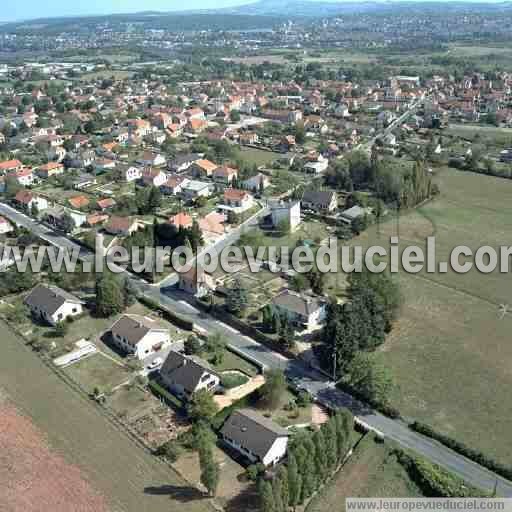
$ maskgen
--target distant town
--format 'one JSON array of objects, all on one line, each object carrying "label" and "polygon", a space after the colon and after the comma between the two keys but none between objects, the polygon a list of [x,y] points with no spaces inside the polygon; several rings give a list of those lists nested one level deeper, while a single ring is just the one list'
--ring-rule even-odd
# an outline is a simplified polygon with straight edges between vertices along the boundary
[{"label": "distant town", "polygon": [[[466,275],[321,272],[315,264],[306,274],[294,271],[271,247],[309,248],[315,255],[333,241],[348,246],[389,245],[392,236],[402,248],[436,236],[437,251],[444,256],[456,245],[499,247],[507,243],[512,221],[512,50],[510,43],[511,9],[506,5],[391,3],[342,8],[318,3],[321,16],[310,13],[310,2],[298,2],[296,17],[272,1],[229,10],[174,14],[139,14],[39,20],[0,24],[0,257],[0,286],[0,323],[5,352],[0,361],[0,411],[11,429],[25,429],[39,451],[33,453],[20,437],[5,434],[6,457],[32,484],[25,495],[0,463],[0,482],[12,482],[12,510],[81,510],[207,510],[279,512],[345,510],[346,497],[511,497],[510,401],[509,280],[506,274],[471,272]],[[122,272],[86,272],[97,256],[99,240],[102,258],[115,248],[187,247],[195,257],[191,270],[179,274],[168,259],[161,272],[131,264]],[[78,254],[79,266],[74,272],[55,272],[47,259],[41,272],[19,270],[20,251],[27,257],[46,246]],[[237,272],[209,271],[197,262],[206,251],[250,246],[258,257],[258,273],[241,257]],[[46,485],[38,463],[52,459]]]}]

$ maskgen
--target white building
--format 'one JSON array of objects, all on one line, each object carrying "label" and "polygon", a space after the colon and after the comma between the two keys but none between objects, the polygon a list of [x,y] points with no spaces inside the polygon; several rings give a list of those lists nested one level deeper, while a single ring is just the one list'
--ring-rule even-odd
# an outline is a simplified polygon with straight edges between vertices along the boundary
[{"label": "white building", "polygon": [[213,392],[220,384],[220,378],[215,371],[210,368],[205,361],[193,356],[186,356],[171,350],[160,371],[160,375],[162,382],[172,393],[181,398],[188,399],[196,392],[202,390]]},{"label": "white building", "polygon": [[241,409],[233,412],[221,429],[221,435],[224,442],[246,457],[253,463],[259,462],[266,466],[274,465],[284,458],[286,454],[290,433],[289,431],[254,411],[249,409]]},{"label": "white building", "polygon": [[79,316],[83,311],[83,302],[76,297],[57,287],[53,286],[37,285],[26,298],[24,302],[34,316],[44,320],[54,326],[70,317]]},{"label": "white building", "polygon": [[292,202],[277,201],[269,204],[272,220],[272,226],[277,227],[283,222],[287,222],[289,226],[290,231],[294,232],[301,223],[301,212],[300,201]]},{"label": "white building", "polygon": [[156,352],[161,350],[169,345],[171,341],[168,329],[161,328],[156,322],[148,318],[137,315],[131,315],[125,314],[111,327],[112,342],[118,347],[125,352],[134,356],[141,360]]}]

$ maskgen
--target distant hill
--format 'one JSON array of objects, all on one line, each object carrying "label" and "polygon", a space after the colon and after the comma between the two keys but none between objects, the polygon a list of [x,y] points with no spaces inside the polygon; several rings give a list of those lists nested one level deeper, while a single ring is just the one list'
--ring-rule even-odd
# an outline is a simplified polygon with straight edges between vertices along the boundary
[{"label": "distant hill", "polygon": [[36,32],[43,35],[50,35],[62,32],[84,32],[95,27],[99,24],[109,23],[112,27],[128,24],[128,23],[157,30],[159,29],[175,31],[231,30],[246,30],[269,29],[285,21],[284,17],[268,15],[233,13],[220,11],[198,12],[163,13],[155,12],[147,12],[131,14],[116,14],[110,15],[37,19],[0,25],[0,32]]}]

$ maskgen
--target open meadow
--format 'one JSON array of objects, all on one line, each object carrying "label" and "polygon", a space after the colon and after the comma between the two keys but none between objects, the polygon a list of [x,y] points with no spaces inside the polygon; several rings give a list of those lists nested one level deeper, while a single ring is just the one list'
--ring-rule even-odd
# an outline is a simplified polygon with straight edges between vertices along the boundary
[{"label": "open meadow", "polygon": [[[391,369],[398,385],[391,400],[404,415],[428,423],[443,432],[506,463],[512,463],[512,446],[510,442],[510,422],[512,418],[512,366],[512,345],[510,338],[512,315],[505,312],[511,301],[512,276],[496,271],[487,275],[473,269],[464,275],[453,272],[407,274],[401,271],[399,275],[404,301],[400,318],[385,344],[375,356]],[[408,245],[424,245],[425,236],[436,235],[437,261],[448,261],[448,254],[454,246],[465,245],[473,249],[485,245],[495,247],[509,245],[512,228],[512,181],[443,168],[436,178],[441,190],[440,197],[405,215],[398,222],[394,218],[381,226],[379,235],[377,226],[373,226],[353,243],[386,245],[385,240],[399,229],[402,249]]]},{"label": "open meadow", "polygon": [[356,447],[352,456],[336,476],[319,495],[312,500],[307,508],[307,512],[323,512],[327,510],[345,511],[345,499],[349,497],[401,497],[406,498],[421,497],[422,493],[410,479],[405,469],[397,460],[390,447],[385,444],[376,443],[371,436],[367,435]]}]

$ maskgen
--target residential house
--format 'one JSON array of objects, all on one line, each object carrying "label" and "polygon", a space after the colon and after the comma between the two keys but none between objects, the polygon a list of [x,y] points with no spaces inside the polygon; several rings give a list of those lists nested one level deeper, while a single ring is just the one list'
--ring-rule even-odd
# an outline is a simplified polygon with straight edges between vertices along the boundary
[{"label": "residential house", "polygon": [[142,176],[142,181],[145,186],[150,186],[159,187],[165,184],[167,180],[167,175],[163,172],[161,170],[157,169],[148,168],[143,171]]},{"label": "residential house", "polygon": [[169,330],[161,327],[158,323],[146,317],[129,314],[125,314],[118,320],[113,325],[110,330],[112,342],[119,348],[128,354],[133,355],[138,359],[141,360],[169,346],[171,342]]},{"label": "residential house", "polygon": [[291,432],[251,409],[239,409],[234,411],[224,424],[221,429],[220,433],[224,442],[231,447],[246,457],[252,463],[260,463],[266,466],[271,466],[276,464],[284,458],[287,452],[288,443]]},{"label": "residential house", "polygon": [[168,177],[167,181],[160,187],[163,194],[172,195],[176,195],[181,193],[185,185],[189,183],[189,179],[182,176],[172,176]]},{"label": "residential house", "polygon": [[262,173],[257,174],[241,182],[241,187],[254,193],[258,193],[270,186],[270,178],[266,175]]},{"label": "residential house", "polygon": [[138,180],[142,178],[142,172],[140,168],[135,166],[128,166],[119,166],[118,168],[122,181],[129,183]]},{"label": "residential house", "polygon": [[230,185],[238,176],[238,170],[236,169],[225,166],[221,166],[216,168],[213,172],[213,177],[214,181],[227,185]]},{"label": "residential house", "polygon": [[192,227],[193,223],[193,219],[188,213],[181,212],[169,218],[168,223],[174,226],[179,229],[180,228],[188,228]]},{"label": "residential house", "polygon": [[68,199],[68,202],[73,208],[78,209],[86,208],[89,204],[90,203],[89,199],[85,196],[84,195],[80,195]]},{"label": "residential house", "polygon": [[182,399],[189,399],[196,392],[202,390],[213,392],[220,384],[220,376],[214,371],[209,366],[206,362],[197,357],[191,356],[186,356],[175,351],[171,350],[168,355],[160,371],[160,376],[162,384],[174,394]]},{"label": "residential house", "polygon": [[208,241],[208,240],[215,241],[224,234],[226,230],[225,227],[226,215],[216,212],[212,212],[204,217],[199,219],[199,227],[204,239]]},{"label": "residential house", "polygon": [[27,187],[32,185],[35,181],[35,177],[32,169],[27,167],[14,172],[8,175],[15,179],[19,185]]},{"label": "residential house", "polygon": [[157,167],[162,166],[166,164],[166,158],[162,155],[158,153],[144,152],[142,156],[136,161],[143,166],[148,167]]},{"label": "residential house", "polygon": [[202,155],[195,153],[179,155],[169,163],[169,169],[175,172],[180,173],[185,171],[191,167],[193,163],[201,159]]},{"label": "residential house", "polygon": [[38,176],[45,179],[62,174],[65,169],[63,164],[58,162],[50,162],[46,164],[39,167],[36,172]]},{"label": "residential house", "polygon": [[179,289],[184,291],[198,298],[204,297],[214,290],[215,286],[213,278],[208,274],[205,271],[203,267],[194,265],[189,271],[180,273],[179,276]]},{"label": "residential house", "polygon": [[287,290],[273,298],[271,305],[273,312],[287,318],[290,323],[301,329],[312,330],[319,328],[325,319],[326,313],[326,303],[314,297],[306,296]]},{"label": "residential house", "polygon": [[277,228],[285,222],[290,232],[294,232],[301,223],[301,212],[300,201],[292,201],[288,202],[284,201],[273,201],[268,204],[270,211],[270,215],[273,227]]},{"label": "residential house", "polygon": [[98,209],[103,212],[104,212],[112,208],[116,205],[116,201],[112,198],[102,198],[104,199],[97,200],[96,204]]},{"label": "residential house", "polygon": [[29,308],[34,317],[41,319],[54,326],[64,321],[68,318],[77,316],[82,314],[84,302],[71,294],[55,286],[37,285],[24,300],[25,305]]},{"label": "residential house", "polygon": [[218,168],[217,164],[205,159],[201,159],[194,162],[191,167],[191,171],[194,176],[199,177],[212,177],[214,170]]},{"label": "residential house", "polygon": [[337,197],[335,192],[329,191],[305,191],[302,198],[301,202],[303,208],[309,209],[321,212],[330,212],[334,211],[337,207]]},{"label": "residential house", "polygon": [[77,190],[81,190],[88,187],[95,185],[96,185],[97,181],[97,180],[95,176],[91,174],[87,174],[83,173],[73,180],[73,188]]},{"label": "residential house", "polygon": [[37,195],[30,191],[26,190],[19,190],[14,199],[15,203],[25,209],[29,210],[35,205],[38,210],[42,211],[48,208],[48,201],[43,197]]},{"label": "residential house", "polygon": [[129,217],[111,216],[109,220],[105,226],[105,231],[110,234],[114,235],[118,235],[127,236],[138,230],[138,224],[136,220]]},{"label": "residential house", "polygon": [[23,166],[23,165],[19,160],[15,159],[16,160],[12,160],[4,161],[0,162],[0,174],[11,172],[16,172],[22,170]]},{"label": "residential house", "polygon": [[241,190],[232,188],[229,188],[224,191],[223,197],[223,201],[224,205],[228,207],[227,210],[231,209],[239,213],[247,210],[251,208],[254,203],[253,196],[245,190]]},{"label": "residential house", "polygon": [[208,197],[212,194],[214,187],[212,183],[191,180],[182,186],[182,190],[181,194],[185,200],[190,200],[190,201],[198,199],[200,197]]}]

